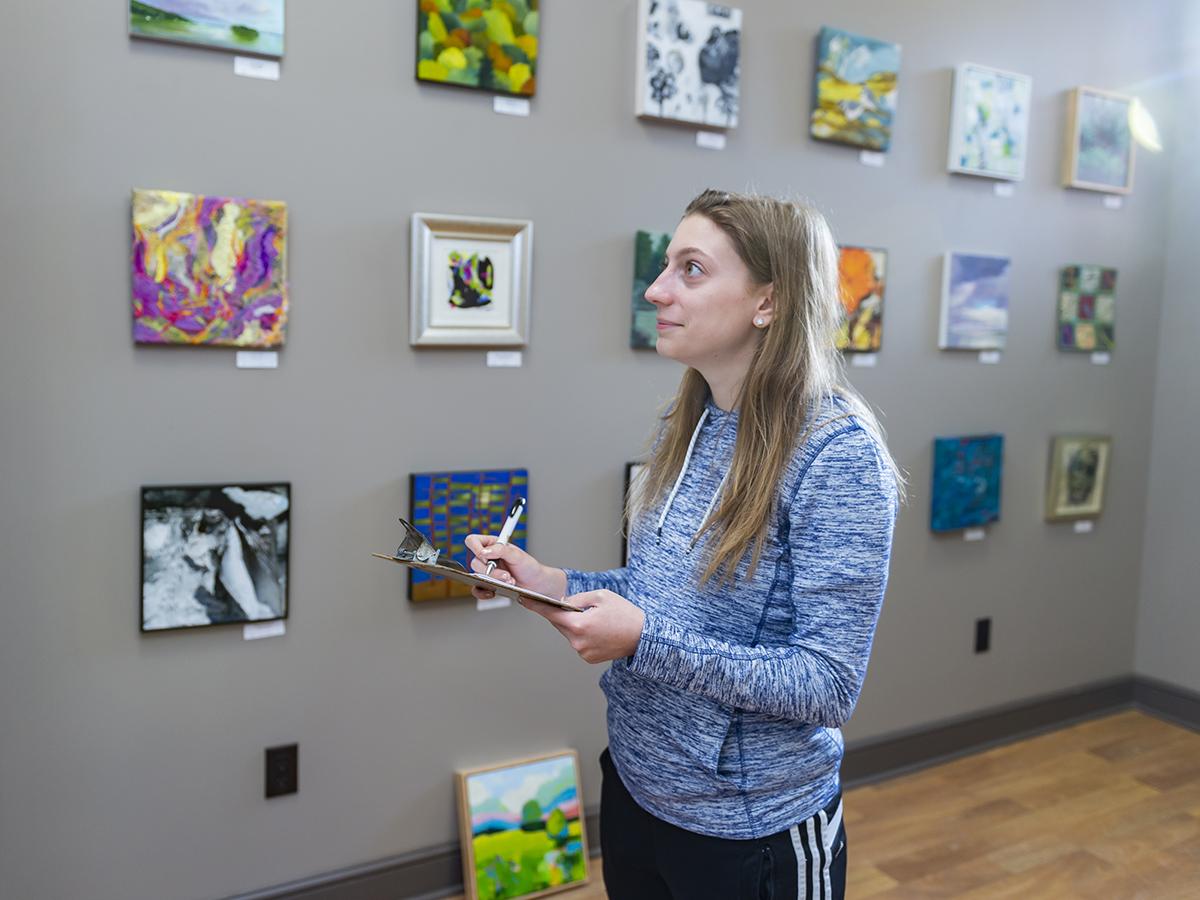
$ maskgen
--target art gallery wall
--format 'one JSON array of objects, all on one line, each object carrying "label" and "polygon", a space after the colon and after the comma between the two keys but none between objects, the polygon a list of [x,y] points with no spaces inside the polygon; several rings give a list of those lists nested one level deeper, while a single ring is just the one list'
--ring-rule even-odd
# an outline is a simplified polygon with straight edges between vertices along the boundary
[{"label": "art gallery wall", "polygon": [[1200,507],[1200,483],[1195,476],[1195,448],[1200,446],[1200,368],[1196,364],[1194,335],[1200,332],[1200,311],[1195,284],[1195,237],[1200,231],[1200,178],[1193,163],[1200,151],[1200,127],[1193,112],[1200,107],[1200,7],[1190,4],[1181,33],[1187,36],[1187,64],[1180,74],[1171,113],[1175,121],[1171,164],[1172,188],[1169,200],[1165,274],[1148,485],[1146,524],[1136,650],[1136,668],[1139,673],[1200,692],[1200,658],[1195,637],[1200,633],[1200,593],[1195,558],[1197,542],[1196,512]]},{"label": "art gallery wall", "polygon": [[[1177,103],[1181,1],[1146,11],[1115,0],[970,6],[941,0],[895,4],[746,0],[742,109],[725,151],[698,150],[693,132],[633,118],[634,4],[551,3],[544,14],[538,93],[529,119],[494,116],[489,96],[414,82],[412,5],[365,0],[353,7],[292,2],[280,82],[235,78],[229,54],[129,40],[122,4],[19,5],[0,34],[0,142],[3,209],[0,407],[0,894],[29,898],[218,897],[455,841],[453,770],[571,746],[582,753],[585,800],[597,803],[605,718],[597,668],[581,663],[554,631],[519,608],[480,613],[468,602],[410,607],[402,571],[369,555],[394,549],[410,471],[527,466],[530,549],[548,562],[600,568],[618,564],[621,478],[680,374],[671,362],[627,348],[634,230],[671,228],[690,197],[708,185],[806,196],[827,214],[839,239],[889,250],[884,343],[875,369],[852,369],[853,382],[883,411],[894,453],[911,474],[911,498],[897,529],[891,583],[866,687],[847,736],[851,744],[1130,674],[1139,591],[1155,606],[1144,618],[1138,658],[1147,673],[1197,684],[1181,623],[1157,614],[1177,602],[1179,574],[1141,581],[1146,524],[1176,537],[1186,509],[1173,487],[1190,474],[1173,447],[1195,433],[1162,412],[1195,397],[1185,334],[1160,315],[1196,316],[1186,292],[1195,209],[1167,210],[1190,156],[1140,154],[1135,191],[1119,212],[1103,208],[1100,195],[1058,187],[1066,91],[1080,83],[1140,94],[1155,115]],[[129,307],[129,195],[134,186],[287,200],[292,317],[277,371],[238,371],[230,352],[132,346]],[[237,628],[142,636],[138,630],[140,485],[233,480],[292,482],[291,611],[286,636],[247,643]],[[519,370],[487,370],[482,351],[415,351],[408,346],[408,219],[414,210],[534,220],[532,340]],[[815,36],[824,23],[903,44],[897,132],[883,168],[863,167],[853,149],[810,141],[807,128]],[[1027,176],[1009,200],[994,196],[991,182],[944,173],[952,66],[968,60],[1033,75],[1032,143]],[[946,249],[1010,254],[1014,261],[1009,350],[995,367],[935,349],[941,260]],[[928,533],[930,454],[934,435],[1004,433],[1003,517],[980,543]],[[1114,436],[1108,507],[1090,536],[1041,521],[1050,435],[1079,430]],[[1107,368],[1054,349],[1054,298],[1058,268],[1085,261],[1119,268],[1117,350]],[[264,802],[262,748],[299,742],[300,794]],[[975,618],[993,617],[993,651],[971,654]],[[1156,643],[1174,630],[1175,652],[1156,662]],[[1173,552],[1149,541],[1148,561]]]}]

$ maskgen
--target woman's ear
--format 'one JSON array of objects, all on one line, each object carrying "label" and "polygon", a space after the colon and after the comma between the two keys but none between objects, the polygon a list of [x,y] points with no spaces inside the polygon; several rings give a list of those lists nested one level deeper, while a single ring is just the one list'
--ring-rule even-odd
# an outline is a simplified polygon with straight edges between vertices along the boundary
[{"label": "woman's ear", "polygon": [[770,325],[774,313],[773,298],[773,284],[767,284],[764,288],[760,289],[754,311],[753,321],[756,327],[764,328]]}]

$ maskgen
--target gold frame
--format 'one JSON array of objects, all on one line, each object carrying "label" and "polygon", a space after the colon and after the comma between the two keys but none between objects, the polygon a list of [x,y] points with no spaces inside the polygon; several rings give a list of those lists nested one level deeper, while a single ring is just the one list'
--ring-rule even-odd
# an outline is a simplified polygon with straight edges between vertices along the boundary
[{"label": "gold frame", "polygon": [[[1086,519],[1096,519],[1102,514],[1107,500],[1107,481],[1112,451],[1112,437],[1105,435],[1079,434],[1055,435],[1051,441],[1045,510],[1045,520],[1052,522]],[[1099,488],[1099,501],[1096,511],[1061,512],[1056,500],[1063,487],[1064,472],[1059,463],[1060,456],[1064,443],[1083,441],[1102,444],[1104,448],[1097,475],[1097,484]]]},{"label": "gold frame", "polygon": [[508,769],[570,756],[574,770],[580,814],[580,836],[584,861],[584,876],[582,880],[523,895],[513,900],[529,900],[585,886],[591,882],[592,875],[587,836],[586,821],[578,752],[572,749],[564,750],[456,772],[456,792],[463,873],[463,881],[466,900],[478,900],[478,893],[467,781],[470,777],[504,769]]},{"label": "gold frame", "polygon": [[1128,163],[1128,175],[1125,186],[1120,187],[1081,180],[1078,176],[1079,102],[1081,94],[1085,92],[1119,100],[1131,107],[1136,98],[1130,96],[1087,86],[1079,86],[1069,91],[1067,99],[1067,116],[1066,145],[1063,160],[1063,186],[1078,189],[1125,195],[1132,193],[1134,180],[1136,157],[1136,143],[1131,130]]}]

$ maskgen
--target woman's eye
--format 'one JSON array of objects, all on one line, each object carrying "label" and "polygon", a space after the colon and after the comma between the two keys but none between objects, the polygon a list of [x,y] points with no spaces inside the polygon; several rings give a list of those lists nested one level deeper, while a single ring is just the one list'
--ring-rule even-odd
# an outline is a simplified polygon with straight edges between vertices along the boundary
[{"label": "woman's eye", "polygon": [[698,276],[703,274],[703,270],[697,262],[693,261],[689,261],[685,267],[685,273],[689,276]]}]

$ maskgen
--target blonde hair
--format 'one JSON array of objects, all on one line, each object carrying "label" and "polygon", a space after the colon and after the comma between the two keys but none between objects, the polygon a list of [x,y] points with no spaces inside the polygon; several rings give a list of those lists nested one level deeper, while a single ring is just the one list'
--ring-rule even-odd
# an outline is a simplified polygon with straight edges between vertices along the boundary
[{"label": "blonde hair", "polygon": [[[731,580],[739,562],[750,549],[749,575],[757,569],[775,508],[777,488],[794,451],[820,422],[801,433],[800,427],[823,398],[840,397],[852,414],[877,441],[882,457],[903,493],[903,476],[886,447],[884,434],[876,416],[855,390],[845,383],[842,358],[834,343],[842,315],[838,282],[838,251],[824,217],[812,207],[767,197],[706,190],[689,204],[683,217],[700,214],[718,226],[729,238],[755,286],[772,285],[773,315],[770,326],[763,330],[738,396],[739,423],[732,463],[721,500],[703,524],[696,540],[711,530],[715,536],[702,576],[703,583],[720,574],[721,581]],[[663,418],[649,464],[631,488],[625,517],[628,522],[664,499],[681,470],[690,440],[708,401],[709,387],[701,374],[689,366]]]}]

